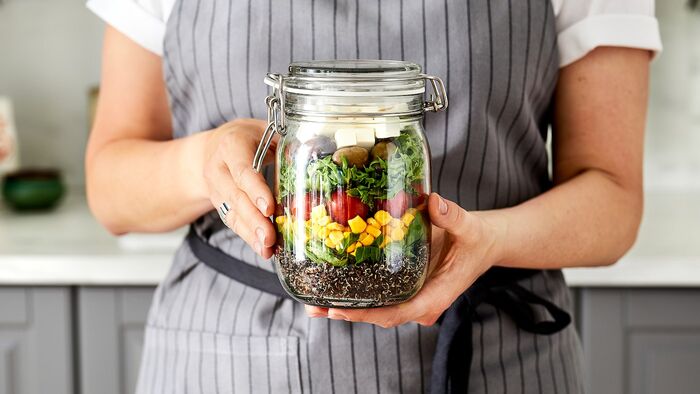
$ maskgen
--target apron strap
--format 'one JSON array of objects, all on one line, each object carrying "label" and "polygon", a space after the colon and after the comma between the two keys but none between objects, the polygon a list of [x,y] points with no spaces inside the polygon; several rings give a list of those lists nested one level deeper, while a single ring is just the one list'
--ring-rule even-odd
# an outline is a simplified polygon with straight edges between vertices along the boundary
[{"label": "apron strap", "polygon": [[[472,321],[477,306],[483,302],[493,305],[511,317],[519,328],[535,334],[549,335],[563,330],[571,321],[569,314],[549,301],[520,286],[516,281],[535,275],[542,271],[515,269],[493,268],[483,275],[446,310],[441,317],[431,377],[431,393],[464,393],[468,391],[469,383],[469,374],[472,358]],[[291,298],[283,288],[277,275],[241,261],[227,254],[209,243],[197,234],[191,226],[186,239],[194,255],[203,263],[218,272],[243,284],[279,297]],[[552,317],[551,321],[538,321],[532,307],[537,305],[544,307]]]},{"label": "apron strap", "polygon": [[227,254],[220,249],[213,246],[199,236],[191,225],[186,239],[194,255],[203,263],[218,272],[245,285],[280,297],[291,298],[287,292],[283,289],[277,274],[262,269],[246,263],[235,258]]},{"label": "apron strap", "polygon": [[[568,313],[552,303],[517,284],[512,277],[503,282],[492,275],[479,280],[460,296],[442,316],[433,363],[431,382],[431,393],[467,393],[469,388],[469,378],[473,351],[472,344],[472,320],[477,306],[483,302],[494,306],[510,316],[519,328],[535,334],[550,335],[562,330],[570,324],[571,318]],[[538,320],[533,310],[534,306],[543,306],[554,320]],[[541,271],[533,270],[517,270],[522,272],[521,279],[530,276]]]}]

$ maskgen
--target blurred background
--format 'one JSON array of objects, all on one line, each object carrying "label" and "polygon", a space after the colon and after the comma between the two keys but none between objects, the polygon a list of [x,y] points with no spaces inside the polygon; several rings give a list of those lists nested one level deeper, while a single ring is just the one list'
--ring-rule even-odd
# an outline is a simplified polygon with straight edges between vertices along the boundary
[{"label": "blurred background", "polygon": [[[83,155],[98,91],[102,22],[85,8],[83,0],[0,0],[0,145],[2,193],[0,204],[0,393],[120,393],[133,392],[142,342],[142,330],[154,287],[167,270],[173,252],[182,238],[183,229],[169,234],[112,237],[92,219],[85,203]],[[584,346],[588,393],[700,393],[700,156],[700,10],[692,10],[687,0],[659,0],[656,5],[665,51],[652,64],[651,93],[646,140],[646,207],[642,228],[635,248],[615,266],[599,269],[573,269],[565,272],[576,301],[576,320]]]}]

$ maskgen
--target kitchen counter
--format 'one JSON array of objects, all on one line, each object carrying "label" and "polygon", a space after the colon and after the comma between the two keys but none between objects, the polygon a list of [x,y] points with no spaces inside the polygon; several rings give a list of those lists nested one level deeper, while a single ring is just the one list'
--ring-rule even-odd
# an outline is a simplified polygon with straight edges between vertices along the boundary
[{"label": "kitchen counter", "polygon": [[96,221],[90,213],[84,195],[70,194],[54,211],[43,213],[14,213],[4,206],[0,206],[0,284],[25,285],[155,285],[165,276],[173,255],[185,234],[185,228],[166,234],[131,234],[119,237],[113,236]]},{"label": "kitchen counter", "polygon": [[[185,228],[166,234],[132,234],[116,238],[101,227],[89,213],[84,196],[70,194],[56,210],[48,213],[17,214],[0,205],[0,285],[155,285],[166,274],[174,251],[180,243],[185,233]],[[615,266],[600,268],[578,268],[565,270],[566,278],[572,286],[585,287],[700,287],[700,232],[694,227],[700,224],[700,192],[651,192],[647,194],[645,216],[636,246]]]}]

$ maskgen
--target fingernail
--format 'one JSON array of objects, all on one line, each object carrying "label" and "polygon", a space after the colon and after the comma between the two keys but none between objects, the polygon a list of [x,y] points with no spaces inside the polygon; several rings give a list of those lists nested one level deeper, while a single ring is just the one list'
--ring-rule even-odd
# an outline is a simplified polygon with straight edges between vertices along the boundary
[{"label": "fingernail", "polygon": [[258,254],[262,256],[262,247],[261,243],[256,241],[254,244],[254,248]]},{"label": "fingernail", "polygon": [[260,197],[256,199],[256,204],[261,212],[261,213],[266,214],[268,206],[267,202],[264,198]]},{"label": "fingernail", "polygon": [[448,209],[448,207],[446,203],[442,197],[438,196],[439,200],[439,212],[444,215],[445,214],[447,213]]},{"label": "fingernail", "polygon": [[258,239],[261,244],[265,244],[265,236],[264,231],[262,228],[258,227],[255,232]]}]

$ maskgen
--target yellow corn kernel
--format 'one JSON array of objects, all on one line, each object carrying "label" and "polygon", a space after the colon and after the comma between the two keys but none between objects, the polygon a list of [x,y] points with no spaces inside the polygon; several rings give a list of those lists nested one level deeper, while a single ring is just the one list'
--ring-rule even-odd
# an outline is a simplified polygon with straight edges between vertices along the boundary
[{"label": "yellow corn kernel", "polygon": [[309,233],[307,232],[305,232],[304,235],[304,241],[306,242],[310,241],[311,238]]},{"label": "yellow corn kernel", "polygon": [[329,230],[334,231],[344,231],[344,226],[340,224],[335,222],[332,222],[326,225],[326,226]]},{"label": "yellow corn kernel", "polygon": [[330,231],[330,232],[327,237],[333,241],[333,243],[337,244],[342,241],[344,237],[342,232],[340,231]]},{"label": "yellow corn kernel", "polygon": [[321,226],[325,226],[331,223],[331,218],[328,216],[324,216],[322,217],[317,219],[316,223]]},{"label": "yellow corn kernel", "polygon": [[415,217],[418,212],[418,210],[417,209],[412,207],[413,208],[408,208],[406,211],[406,213],[408,213],[414,216]]},{"label": "yellow corn kernel", "polygon": [[403,223],[400,219],[394,218],[393,217],[389,223],[389,226],[393,228],[401,228],[403,224]]},{"label": "yellow corn kernel", "polygon": [[381,224],[378,223],[377,220],[371,217],[367,219],[367,224],[373,226],[377,228],[381,227]]},{"label": "yellow corn kernel", "polygon": [[275,222],[278,224],[284,224],[286,217],[284,216],[278,216],[275,218]]},{"label": "yellow corn kernel", "polygon": [[335,248],[336,246],[336,244],[329,238],[324,241],[325,245],[330,248]]},{"label": "yellow corn kernel", "polygon": [[311,227],[311,231],[314,236],[318,236],[318,235],[320,231],[323,227],[320,226],[316,224],[313,224]]},{"label": "yellow corn kernel", "polygon": [[377,237],[381,234],[381,229],[372,225],[368,225],[370,226],[367,226],[365,231],[370,234],[374,237],[376,238]]},{"label": "yellow corn kernel", "polygon": [[401,221],[402,221],[404,225],[408,227],[413,220],[415,219],[415,215],[412,214],[408,212],[407,212],[402,216]]},{"label": "yellow corn kernel", "polygon": [[353,234],[349,231],[344,231],[343,234],[344,238],[347,238],[351,235],[349,234]]},{"label": "yellow corn kernel", "polygon": [[314,207],[313,207],[311,211],[311,219],[315,221],[319,219],[328,215],[326,210],[325,205],[319,205]]},{"label": "yellow corn kernel", "polygon": [[379,246],[381,248],[383,248],[392,241],[391,240],[388,236],[385,236]]},{"label": "yellow corn kernel", "polygon": [[352,243],[354,244],[349,245],[346,250],[348,253],[352,253],[356,250],[357,246],[357,243]]},{"label": "yellow corn kernel", "polygon": [[359,241],[362,245],[367,246],[371,245],[374,241],[374,237],[371,235],[367,233],[363,233],[364,235],[365,236],[361,235]]},{"label": "yellow corn kernel", "polygon": [[352,232],[356,234],[362,233],[366,229],[367,225],[367,223],[358,215],[348,221],[348,224]]},{"label": "yellow corn kernel", "polygon": [[399,241],[403,239],[405,235],[405,232],[400,228],[396,228],[394,229],[393,229],[390,235],[392,241]]},{"label": "yellow corn kernel", "polygon": [[305,227],[310,228],[311,228],[313,224],[311,220],[310,219],[305,221]]},{"label": "yellow corn kernel", "polygon": [[384,210],[380,210],[375,213],[374,217],[380,225],[384,226],[390,222],[392,218],[390,214],[386,211]]},{"label": "yellow corn kernel", "polygon": [[354,251],[350,253],[352,256],[356,256],[356,251]]},{"label": "yellow corn kernel", "polygon": [[317,236],[323,239],[327,238],[330,232],[326,227],[321,227],[318,232]]}]

